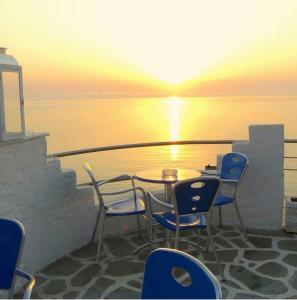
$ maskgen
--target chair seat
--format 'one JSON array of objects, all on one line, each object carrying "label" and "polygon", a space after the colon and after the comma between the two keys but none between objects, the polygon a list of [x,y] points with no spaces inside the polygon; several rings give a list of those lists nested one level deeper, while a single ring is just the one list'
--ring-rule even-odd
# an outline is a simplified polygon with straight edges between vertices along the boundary
[{"label": "chair seat", "polygon": [[[179,225],[181,231],[196,228],[206,228],[206,219],[204,215],[192,214],[188,215],[183,215],[179,217],[180,222]],[[176,231],[176,216],[174,212],[157,212],[159,213],[154,213],[153,216],[158,223],[159,223],[166,228],[173,231]]]},{"label": "chair seat", "polygon": [[220,195],[217,195],[214,201],[213,205],[215,206],[219,206],[223,205],[228,204],[234,201],[234,198],[233,198],[219,194]]},{"label": "chair seat", "polygon": [[144,214],[145,212],[145,207],[144,200],[140,198],[139,197],[136,201],[136,206],[135,204],[135,200],[133,199],[129,199],[116,201],[106,205],[107,210],[106,211],[106,216],[124,216],[140,214]]}]

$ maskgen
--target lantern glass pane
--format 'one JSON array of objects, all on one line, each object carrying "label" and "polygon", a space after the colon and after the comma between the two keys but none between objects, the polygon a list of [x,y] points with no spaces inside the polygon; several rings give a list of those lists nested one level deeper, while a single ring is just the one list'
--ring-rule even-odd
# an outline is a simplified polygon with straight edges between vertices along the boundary
[{"label": "lantern glass pane", "polygon": [[19,72],[2,72],[3,86],[4,109],[5,115],[5,131],[9,133],[22,132],[21,119],[20,95],[19,86]]}]

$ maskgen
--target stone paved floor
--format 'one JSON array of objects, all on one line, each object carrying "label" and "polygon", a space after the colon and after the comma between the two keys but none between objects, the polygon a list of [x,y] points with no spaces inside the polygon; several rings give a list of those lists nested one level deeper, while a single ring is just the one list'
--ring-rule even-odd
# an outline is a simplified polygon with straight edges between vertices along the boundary
[{"label": "stone paved floor", "polygon": [[[88,245],[69,254],[48,266],[36,274],[37,285],[32,296],[36,298],[139,298],[145,259],[149,251],[145,250],[135,256],[131,255],[134,248],[146,241],[146,235],[140,240],[136,233],[126,236],[107,238],[104,242],[104,252],[102,256],[100,267],[94,264],[96,249],[96,244]],[[214,228],[216,246],[223,266],[227,281],[221,283],[224,298],[297,298],[297,236],[283,232],[276,233],[255,231],[249,232],[249,241],[245,242],[237,228],[228,227]],[[202,251],[199,258],[203,262],[217,275],[216,267],[211,251],[207,253]],[[194,249],[190,244],[181,243],[181,249],[196,256]],[[186,237],[196,242],[195,233],[188,233]],[[156,236],[164,235],[161,229],[157,229]],[[202,233],[202,246],[207,241]]]}]

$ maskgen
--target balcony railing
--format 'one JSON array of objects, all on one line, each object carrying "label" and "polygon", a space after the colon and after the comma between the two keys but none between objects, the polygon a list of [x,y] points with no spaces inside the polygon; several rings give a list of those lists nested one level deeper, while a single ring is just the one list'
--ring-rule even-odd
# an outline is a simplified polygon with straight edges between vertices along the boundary
[{"label": "balcony railing", "polygon": [[[65,157],[85,154],[97,152],[113,151],[115,150],[135,148],[154,147],[164,146],[179,145],[220,145],[234,144],[232,143],[242,141],[240,140],[185,140],[183,141],[176,141],[154,142],[140,143],[126,144],[105,146],[81,149],[68,151],[49,154],[47,158],[60,158]],[[284,142],[286,144],[297,144],[297,139],[285,139]],[[297,156],[285,156],[284,159],[297,159]],[[285,171],[297,171],[297,168],[284,168]],[[129,178],[121,178],[115,181],[123,181]],[[88,185],[92,183],[81,183],[80,185]]]}]

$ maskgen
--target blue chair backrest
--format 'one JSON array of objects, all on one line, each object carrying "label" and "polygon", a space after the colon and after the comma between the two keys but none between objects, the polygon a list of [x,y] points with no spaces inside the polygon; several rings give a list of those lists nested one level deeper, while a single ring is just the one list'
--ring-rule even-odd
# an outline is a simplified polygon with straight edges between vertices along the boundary
[{"label": "blue chair backrest", "polygon": [[0,219],[0,289],[5,290],[11,289],[14,283],[15,270],[18,266],[19,261],[21,254],[23,245],[24,233],[24,229],[21,223],[15,220],[9,219]]},{"label": "blue chair backrest", "polygon": [[248,165],[248,159],[246,155],[239,153],[233,152],[225,155],[224,156],[222,160],[220,175],[220,178],[223,179],[240,180],[241,177],[246,169]]},{"label": "blue chair backrest", "polygon": [[[186,253],[173,249],[165,249],[159,248],[151,253],[146,262],[145,267],[142,291],[142,299],[193,299],[218,299],[222,296],[219,282],[211,272],[197,259]],[[178,282],[175,278],[173,268],[181,268],[189,274],[191,280],[189,285],[184,285]]]},{"label": "blue chair backrest", "polygon": [[179,215],[189,214],[196,213],[203,213],[208,212],[219,187],[219,180],[216,178],[199,177],[201,178],[196,178],[179,182],[173,187],[175,199],[176,208]]}]

